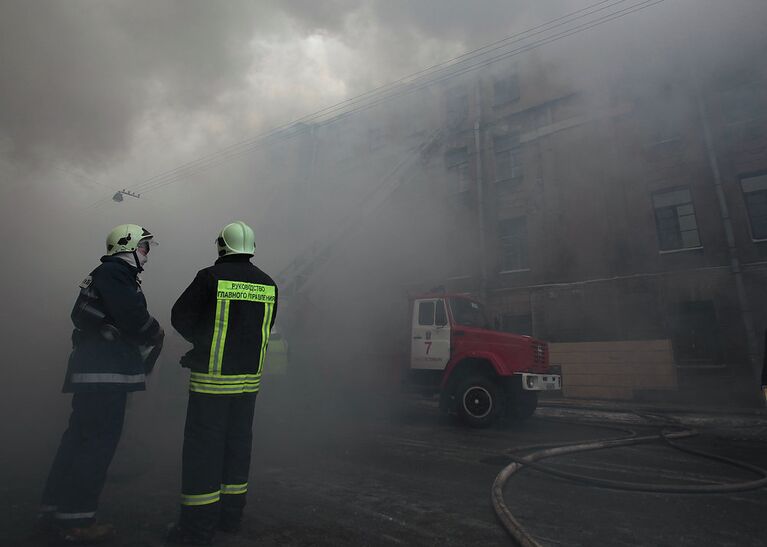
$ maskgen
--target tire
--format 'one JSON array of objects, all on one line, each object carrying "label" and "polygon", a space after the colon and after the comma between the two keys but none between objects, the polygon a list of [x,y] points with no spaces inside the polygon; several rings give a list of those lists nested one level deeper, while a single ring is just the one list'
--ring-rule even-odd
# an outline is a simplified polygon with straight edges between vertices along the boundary
[{"label": "tire", "polygon": [[535,391],[526,391],[520,388],[521,389],[515,389],[510,401],[509,412],[510,417],[516,420],[524,420],[530,418],[534,413],[537,407],[538,401],[538,393]]},{"label": "tire", "polygon": [[460,382],[456,391],[457,409],[458,416],[465,425],[476,428],[489,427],[503,413],[505,401],[501,387],[493,380],[484,376],[471,376]]}]

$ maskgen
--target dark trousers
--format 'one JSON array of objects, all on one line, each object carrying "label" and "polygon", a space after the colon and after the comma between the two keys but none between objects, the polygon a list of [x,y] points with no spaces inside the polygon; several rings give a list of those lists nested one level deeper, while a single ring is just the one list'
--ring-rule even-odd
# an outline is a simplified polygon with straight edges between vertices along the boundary
[{"label": "dark trousers", "polygon": [[187,411],[182,461],[182,487],[181,526],[191,533],[207,537],[213,534],[218,523],[229,525],[239,524],[245,504],[251,453],[253,420],[256,394],[230,395],[212,395],[190,392]]},{"label": "dark trousers", "polygon": [[72,411],[67,429],[63,435],[51,468],[42,499],[43,511],[55,512],[55,518],[61,526],[68,527],[85,525],[94,520],[100,494],[104,485],[108,468],[111,462],[122,431],[126,406],[127,392],[86,392],[73,394]]}]

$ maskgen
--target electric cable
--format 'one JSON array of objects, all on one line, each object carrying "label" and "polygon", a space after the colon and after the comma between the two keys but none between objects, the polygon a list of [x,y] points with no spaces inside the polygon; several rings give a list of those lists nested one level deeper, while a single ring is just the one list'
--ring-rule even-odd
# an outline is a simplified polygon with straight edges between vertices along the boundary
[{"label": "electric cable", "polygon": [[[315,245],[310,246],[308,251],[302,253],[283,269],[279,276],[285,280],[290,270],[297,270],[285,284],[290,284],[312,270],[316,261],[323,258],[326,258],[328,254],[341,238],[351,231],[344,228],[337,237],[331,238],[330,242],[324,245],[317,251]],[[364,205],[368,199],[376,195],[380,189],[388,179],[399,171],[403,165],[409,162],[411,158],[407,158],[396,166],[392,172],[384,178],[380,184],[373,188],[369,194],[362,200],[361,205]],[[428,147],[434,140],[438,138],[439,130],[429,138],[426,143],[416,149],[417,152]],[[346,219],[345,223],[348,225],[354,225],[358,217],[365,218],[362,214],[358,214]],[[662,2],[664,0],[644,0],[643,4],[654,4]],[[402,180],[391,190],[390,195],[406,181]],[[370,214],[376,212],[386,201],[386,199],[377,205]],[[313,255],[315,260],[306,260],[307,255]],[[303,264],[303,268],[299,268],[297,264]],[[361,210],[358,206],[357,211]]]},{"label": "electric cable", "polygon": [[225,154],[238,148],[270,136],[274,136],[297,124],[306,122],[333,114],[340,111],[349,104],[387,93],[391,90],[406,83],[411,84],[430,72],[446,67],[451,68],[468,60],[502,48],[507,44],[517,42],[522,40],[567,24],[578,19],[592,15],[631,0],[603,0],[585,7],[497,41],[418,71],[353,97],[301,117],[255,136],[230,145],[219,151],[215,152],[166,172],[156,175],[133,187],[135,191],[141,191],[178,170],[183,170],[220,154]]},{"label": "electric cable", "polygon": [[[389,101],[398,96],[414,92],[432,86],[437,83],[474,71],[502,60],[560,40],[600,25],[661,3],[666,0],[644,0],[636,4],[598,19],[575,27],[538,41],[469,66],[461,70],[449,73],[443,76],[429,80],[419,85],[394,92],[375,101],[341,113],[338,117],[345,116],[372,108]],[[219,165],[234,156],[239,155],[252,149],[249,147],[242,150],[233,150],[227,151],[213,163],[207,164],[193,168],[192,173]],[[179,176],[174,175],[168,180],[162,180],[143,188],[143,193],[153,191],[178,181],[184,173],[180,173]],[[291,137],[306,133],[307,128],[294,133]],[[268,132],[255,139],[266,138],[270,136]],[[302,120],[294,123],[306,123]]]},{"label": "electric cable", "polygon": [[[176,182],[183,177],[218,165],[234,156],[253,149],[253,145],[259,141],[286,131],[297,124],[312,120],[324,115],[333,114],[349,103],[382,94],[390,88],[395,88],[408,79],[444,66],[452,67],[465,63],[467,58],[480,57],[488,52],[501,49],[497,44],[506,44],[521,40],[522,35],[534,36],[610,8],[627,1],[620,0],[609,3],[609,0],[604,0],[509,37],[407,76],[396,81],[298,119],[277,128],[240,142],[161,174],[151,177],[142,183],[131,187],[134,191],[144,193],[155,190]],[[458,72],[450,72],[437,79],[426,80],[416,87],[411,86],[398,92],[387,94],[383,99],[340,114],[346,115],[376,106],[401,94],[413,92],[438,82],[496,62],[501,59],[509,57],[552,42],[660,3],[665,0],[643,0],[622,10],[617,11],[538,41],[465,68]],[[308,129],[304,128],[285,136],[289,139],[304,133]],[[110,198],[106,197],[91,206],[97,205]],[[585,13],[595,7],[600,8]],[[463,58],[458,64],[454,62]]]}]

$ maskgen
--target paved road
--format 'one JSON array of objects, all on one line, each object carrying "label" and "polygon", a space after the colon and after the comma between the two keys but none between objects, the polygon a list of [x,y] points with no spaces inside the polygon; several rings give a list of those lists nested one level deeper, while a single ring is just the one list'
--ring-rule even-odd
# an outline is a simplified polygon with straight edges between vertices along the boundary
[{"label": "paved road", "polygon": [[[352,402],[339,398],[300,398],[285,410],[281,399],[265,394],[259,402],[248,517],[241,537],[218,536],[217,546],[507,545],[512,541],[496,519],[490,501],[490,489],[496,475],[509,462],[508,451],[523,446],[622,436],[627,428],[642,434],[659,430],[646,422],[661,418],[581,408],[546,407],[525,424],[487,430],[467,430],[439,417],[433,404],[410,399],[390,404],[374,399]],[[510,479],[505,498],[513,513],[543,545],[605,545],[732,546],[764,545],[767,490],[717,495],[668,495],[622,492],[577,485],[527,469]],[[178,400],[152,401],[134,400],[130,421],[102,499],[101,518],[115,522],[120,534],[114,545],[161,545],[162,530],[176,515],[183,406]],[[546,461],[570,472],[622,480],[695,484],[751,480],[754,475],[713,462],[696,459],[658,443],[575,455]],[[45,539],[31,533],[37,498],[56,438],[30,437],[4,454],[3,467],[9,476],[2,481],[1,545],[48,545]],[[680,413],[669,418],[699,428],[701,435],[687,444],[767,467],[767,424],[758,418]]]}]

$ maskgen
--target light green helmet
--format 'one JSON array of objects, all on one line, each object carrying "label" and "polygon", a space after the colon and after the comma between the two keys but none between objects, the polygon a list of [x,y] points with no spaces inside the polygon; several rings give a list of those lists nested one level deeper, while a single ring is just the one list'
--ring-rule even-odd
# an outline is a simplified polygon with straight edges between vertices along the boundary
[{"label": "light green helmet", "polygon": [[253,255],[256,249],[254,232],[248,225],[241,221],[236,221],[225,226],[221,231],[216,241],[218,250],[219,257],[237,254]]},{"label": "light green helmet", "polygon": [[113,255],[118,253],[135,251],[141,241],[150,240],[155,236],[146,229],[136,224],[122,224],[114,228],[108,235],[106,239],[106,245],[107,255]]}]

